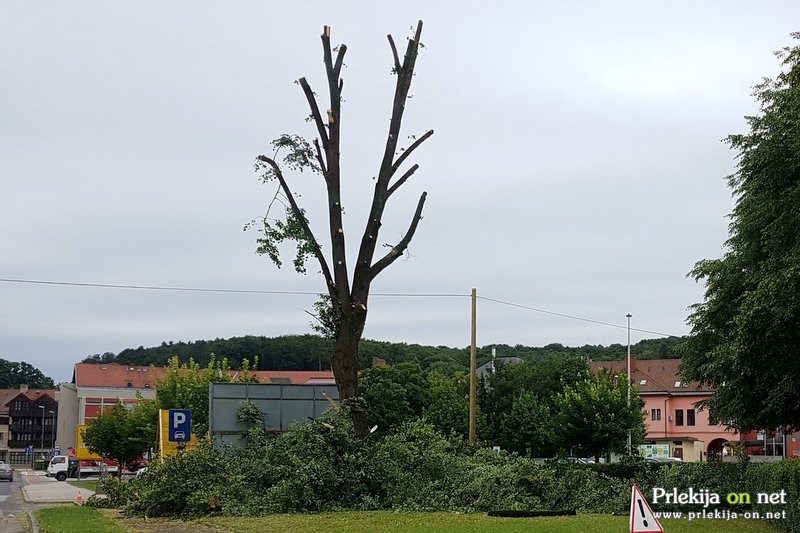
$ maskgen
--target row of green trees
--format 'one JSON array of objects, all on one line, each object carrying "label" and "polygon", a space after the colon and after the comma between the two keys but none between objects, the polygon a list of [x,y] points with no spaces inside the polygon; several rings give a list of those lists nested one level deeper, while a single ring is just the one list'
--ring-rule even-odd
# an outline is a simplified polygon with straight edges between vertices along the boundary
[{"label": "row of green trees", "polygon": [[[584,360],[576,357],[547,357],[507,366],[500,364],[480,382],[478,400],[478,425],[480,442],[530,457],[551,457],[558,454],[601,457],[613,452],[626,453],[628,430],[632,433],[634,444],[639,444],[644,434],[642,404],[634,390],[633,401],[628,405],[626,376],[590,375]],[[142,399],[131,409],[120,403],[94,420],[84,434],[85,442],[92,451],[123,462],[134,460],[156,445],[158,409],[192,409],[195,432],[202,436],[208,429],[208,386],[210,382],[229,381],[249,382],[254,380],[247,359],[240,372],[233,373],[227,360],[212,359],[204,368],[194,361],[183,363],[172,357],[165,377],[157,384],[155,400]],[[392,434],[405,424],[423,419],[443,434],[465,440],[468,432],[468,380],[466,374],[447,376],[433,370],[425,370],[418,362],[407,362],[394,365],[372,367],[362,372],[359,380],[368,424],[384,435]]]},{"label": "row of green trees", "polygon": [[[633,386],[630,405],[628,401],[628,384],[624,375],[590,374],[583,358],[551,356],[529,360],[515,365],[498,365],[480,381],[478,396],[478,434],[480,442],[530,457],[551,457],[559,454],[597,457],[606,456],[612,452],[626,453],[629,429],[635,446],[642,441],[645,431],[642,410],[643,405]],[[435,371],[425,371],[418,363],[403,363],[393,366],[373,367],[361,373],[361,389],[366,405],[370,425],[376,425],[385,432],[391,432],[405,423],[422,418],[444,434],[466,438],[468,430],[468,380],[466,374],[447,377]]]},{"label": "row of green trees", "polygon": [[[157,347],[126,349],[118,353],[95,354],[84,359],[84,363],[110,363],[165,366],[171,357],[177,357],[182,362],[193,360],[204,366],[208,364],[212,353],[228,360],[233,367],[238,367],[245,360],[259,359],[257,370],[313,370],[330,368],[331,340],[319,335],[287,335],[276,337],[250,336],[188,342],[165,342]],[[379,341],[364,339],[359,348],[359,364],[362,369],[371,366],[373,358],[381,358],[392,364],[413,361],[418,363],[425,369],[435,370],[444,375],[467,372],[469,362],[469,348],[459,348]],[[528,359],[557,356],[578,356],[594,360],[617,360],[623,358],[627,348],[619,344],[570,347],[555,343],[540,347],[498,344],[479,347],[477,353],[479,364],[489,362],[494,348],[498,356]],[[633,351],[639,359],[677,358],[677,348],[683,339],[676,337],[642,340],[631,346]]]}]

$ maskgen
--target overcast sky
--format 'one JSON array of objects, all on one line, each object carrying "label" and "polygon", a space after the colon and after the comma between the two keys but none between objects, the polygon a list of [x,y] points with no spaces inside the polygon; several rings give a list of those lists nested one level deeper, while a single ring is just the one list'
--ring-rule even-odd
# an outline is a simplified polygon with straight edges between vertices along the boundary
[{"label": "overcast sky", "polygon": [[[388,125],[394,81],[387,32],[401,44],[419,18],[424,21],[423,48],[404,125],[405,136],[435,129],[435,135],[414,154],[422,169],[391,200],[380,242],[396,242],[405,230],[420,192],[429,192],[424,215],[407,259],[398,261],[375,281],[372,292],[462,295],[445,297],[373,296],[365,337],[379,340],[465,347],[470,341],[470,288],[485,298],[621,326],[611,327],[483,300],[478,304],[478,344],[570,345],[627,343],[626,313],[633,313],[631,340],[687,333],[687,307],[701,300],[704,288],[685,276],[697,260],[721,256],[732,200],[724,178],[735,169],[735,155],[721,141],[727,134],[746,131],[743,117],[756,111],[750,87],[779,70],[773,51],[789,44],[800,10],[796,0],[733,1],[651,2],[207,2],[5,2],[0,5],[0,279],[320,293],[325,287],[313,264],[305,277],[292,272],[290,255],[281,271],[254,252],[257,234],[242,227],[264,213],[275,186],[261,185],[252,167],[256,155],[270,152],[268,141],[285,132],[314,137],[301,89],[292,82],[304,75],[320,95],[325,94],[320,35],[323,25],[331,25],[333,42],[347,44],[342,125],[345,232],[352,251],[359,241]],[[313,295],[175,292],[28,284],[0,281],[0,358],[31,363],[58,381],[69,381],[74,363],[89,355],[170,341],[308,333]],[[318,234],[326,245],[321,177],[302,174],[295,183]]]}]

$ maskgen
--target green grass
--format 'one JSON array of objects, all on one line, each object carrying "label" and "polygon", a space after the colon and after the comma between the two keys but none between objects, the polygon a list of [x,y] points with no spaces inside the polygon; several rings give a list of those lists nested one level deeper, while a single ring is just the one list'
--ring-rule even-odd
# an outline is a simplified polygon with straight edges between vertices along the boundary
[{"label": "green grass", "polygon": [[69,484],[79,488],[89,490],[93,492],[97,492],[97,480],[83,480],[79,481],[68,481]]},{"label": "green grass", "polygon": [[125,533],[129,531],[113,520],[102,515],[94,508],[73,506],[71,505],[46,508],[35,512],[35,518],[39,524],[41,533],[70,533],[74,532],[87,533]]},{"label": "green grass", "polygon": [[[582,515],[570,517],[508,518],[495,518],[482,514],[368,512],[343,512],[311,515],[275,515],[259,518],[212,518],[201,521],[225,531],[245,533],[262,533],[266,531],[286,533],[371,533],[377,531],[384,533],[403,533],[411,531],[423,533],[518,533],[527,532],[572,533],[579,531],[597,533],[617,533],[629,530],[628,516]],[[727,521],[693,520],[663,520],[666,533],[696,533],[712,531],[716,533],[771,533],[779,530],[763,522],[742,519]]]},{"label": "green grass", "polygon": [[[91,508],[69,506],[44,509],[35,513],[43,533],[121,533],[146,530],[163,532],[172,531],[188,532],[209,531],[208,526],[222,532],[251,533],[275,532],[280,533],[370,533],[377,531],[384,533],[405,533],[410,531],[424,533],[520,533],[527,532],[572,533],[579,531],[597,533],[616,533],[628,531],[628,516],[582,515],[570,517],[495,518],[482,514],[363,512],[280,515],[252,518],[216,517],[190,522],[151,519],[147,529],[141,519],[113,519],[113,512],[95,510]],[[662,520],[666,533],[696,533],[712,531],[716,533],[773,533],[779,530],[763,522],[741,519],[728,521],[694,520]]]}]

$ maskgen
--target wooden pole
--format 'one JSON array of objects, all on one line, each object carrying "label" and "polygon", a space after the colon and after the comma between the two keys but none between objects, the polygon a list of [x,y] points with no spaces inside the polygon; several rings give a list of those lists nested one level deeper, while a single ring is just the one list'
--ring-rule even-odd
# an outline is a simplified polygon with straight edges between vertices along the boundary
[{"label": "wooden pole", "polygon": [[476,385],[477,377],[476,375],[477,365],[477,293],[476,288],[472,288],[471,295],[471,338],[470,361],[470,385],[469,408],[469,445],[476,445]]}]

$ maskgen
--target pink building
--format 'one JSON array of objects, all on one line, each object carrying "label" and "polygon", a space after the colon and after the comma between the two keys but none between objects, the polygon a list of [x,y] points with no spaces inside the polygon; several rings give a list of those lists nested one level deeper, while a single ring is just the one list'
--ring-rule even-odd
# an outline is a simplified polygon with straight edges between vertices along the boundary
[{"label": "pink building", "polygon": [[[724,444],[739,439],[734,431],[726,429],[724,425],[710,424],[708,411],[700,409],[694,404],[712,395],[712,388],[682,381],[678,373],[680,359],[637,360],[631,355],[631,380],[639,388],[639,395],[645,403],[647,434],[645,443],[641,448],[644,454],[656,457],[673,457],[688,461],[701,461],[721,457]],[[601,361],[589,363],[590,369],[597,371],[604,368],[614,374],[625,374],[627,370],[627,360],[619,361]]]}]

